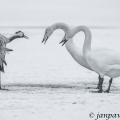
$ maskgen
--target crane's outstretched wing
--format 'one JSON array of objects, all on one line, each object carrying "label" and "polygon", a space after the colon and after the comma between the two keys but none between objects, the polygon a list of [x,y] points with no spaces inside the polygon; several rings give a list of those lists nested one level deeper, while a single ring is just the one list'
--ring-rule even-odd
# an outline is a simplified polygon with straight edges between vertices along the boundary
[{"label": "crane's outstretched wing", "polygon": [[0,35],[0,46],[6,46],[7,41],[5,36],[1,34]]},{"label": "crane's outstretched wing", "polygon": [[7,39],[6,38],[4,35],[0,34],[0,71],[3,72],[4,72],[4,64],[7,65],[6,61],[5,60],[5,56],[7,52],[12,51],[13,51],[13,50],[6,48]]}]

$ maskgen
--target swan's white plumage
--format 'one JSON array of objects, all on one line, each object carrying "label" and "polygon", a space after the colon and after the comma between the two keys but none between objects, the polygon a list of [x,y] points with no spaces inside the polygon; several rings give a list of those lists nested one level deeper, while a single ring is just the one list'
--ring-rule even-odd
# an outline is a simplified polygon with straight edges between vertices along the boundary
[{"label": "swan's white plumage", "polygon": [[[66,34],[63,39],[60,43],[64,42],[63,43],[63,46],[65,43],[66,48],[76,62],[82,66],[90,70],[94,70],[95,72],[99,74],[99,83],[97,88],[99,88],[99,91],[97,92],[102,92],[102,87],[103,79],[104,75],[111,77],[110,81],[109,82],[109,86],[107,90],[107,92],[109,92],[112,81],[112,78],[117,77],[120,76],[120,63],[118,62],[120,58],[120,56],[112,50],[110,50],[106,48],[96,48],[92,50],[91,49],[91,41],[92,37],[91,32],[86,26],[79,26],[74,29],[71,30],[68,25],[67,25],[63,23],[56,23],[46,29],[44,37],[42,41],[42,44],[44,41],[44,45],[45,44],[47,40],[53,32],[57,29],[62,29],[65,33]],[[83,47],[83,49],[78,48],[74,43],[72,38],[73,38],[75,34],[79,32],[79,31],[83,31],[85,34],[85,39]],[[113,57],[113,59],[110,59],[110,58]],[[112,56],[111,56],[111,54],[112,52]],[[65,42],[68,41],[67,43]],[[117,56],[117,60],[116,58]],[[109,58],[110,60],[108,60]],[[115,62],[112,62],[113,61]]]},{"label": "swan's white plumage", "polygon": [[[90,70],[92,70],[92,69],[87,62],[84,56],[83,55],[83,50],[77,47],[74,43],[73,39],[70,39],[65,45],[66,48],[76,62],[86,68]],[[95,48],[91,51],[95,52],[100,51],[108,51],[110,50],[107,48]],[[111,50],[110,51],[114,51],[112,50]]]},{"label": "swan's white plumage", "polygon": [[[90,58],[86,59],[83,54],[84,50],[85,49],[87,48],[83,46],[83,49],[78,48],[74,43],[72,37],[79,31],[79,27],[76,28],[71,30],[68,25],[67,25],[64,23],[56,23],[46,29],[46,31],[44,37],[43,42],[44,40],[44,39],[49,38],[50,35],[57,29],[62,29],[69,38],[68,42],[65,44],[66,48],[76,62],[86,68],[90,70],[94,70],[93,66],[92,68],[93,64],[94,64],[95,68],[97,65],[96,63],[95,65],[96,61],[95,64],[93,60],[92,62],[92,60],[97,55],[93,56],[92,55],[92,52],[96,53],[97,52],[101,53],[103,50],[103,54],[106,50],[106,52],[110,51],[114,51],[112,50],[110,50],[106,48],[96,48],[91,51],[91,56],[90,53],[89,53],[88,57],[89,55],[89,57]],[[87,27],[83,26],[82,25],[81,29],[85,34],[86,36],[85,37],[89,40],[90,37],[91,39],[91,35],[87,33],[91,32],[90,31]],[[87,45],[90,45],[88,44],[90,43],[86,42]],[[98,71],[100,70],[98,70],[96,71],[99,75],[99,72],[97,72]],[[99,61],[102,61],[100,59],[99,59]],[[93,57],[92,59],[91,57],[92,57]],[[100,63],[102,62],[100,62],[98,62]],[[46,40],[45,41],[46,43]]]},{"label": "swan's white plumage", "polygon": [[82,66],[90,70],[93,70],[91,68],[86,61],[83,55],[83,53],[82,49],[78,48],[73,42],[73,39],[71,39],[65,44],[66,48],[76,62]]},{"label": "swan's white plumage", "polygon": [[106,75],[112,78],[115,78],[120,76],[120,53],[118,52],[116,52],[112,50],[108,50],[92,51],[93,50],[89,51],[90,52],[86,53],[85,57],[88,63],[92,69],[102,76]]},{"label": "swan's white plumage", "polygon": [[79,31],[83,31],[85,35],[85,39],[83,47],[83,55],[84,59],[88,62],[86,62],[91,69],[100,75],[100,83],[99,90],[98,92],[102,93],[102,86],[105,74],[106,75],[110,77],[111,77],[111,79],[109,83],[109,88],[108,86],[107,92],[109,92],[112,81],[112,78],[115,78],[120,76],[120,53],[114,51],[109,49],[105,49],[91,50],[91,43],[92,35],[90,30],[85,26],[79,26],[77,27],[70,32],[69,31],[66,35],[66,38],[65,39],[70,41],[70,39],[74,37],[74,35],[78,33]]},{"label": "swan's white plumage", "polygon": [[105,74],[106,75],[112,78],[119,77],[120,75],[120,53],[110,49],[105,48],[95,49],[92,50],[91,47],[91,43],[92,35],[90,29],[85,26],[80,26],[76,27],[77,28],[71,30],[71,32],[68,32],[66,35],[66,39],[70,41],[71,37],[72,39],[74,35],[81,31],[83,31],[85,34],[85,39],[83,47],[83,56],[81,56],[85,58],[84,59],[88,62],[86,62],[90,68],[100,75],[102,79],[103,78]]},{"label": "swan's white plumage", "polygon": [[[92,70],[88,64],[83,56],[83,52],[82,49],[79,48],[74,44],[73,39],[71,39],[65,44],[66,48],[76,62],[86,68],[90,70]],[[49,38],[52,33],[57,29],[61,29],[66,33],[64,34],[71,33],[71,30],[67,24],[63,23],[56,23],[52,25],[46,29],[45,34],[43,40],[43,42],[46,42],[46,38]]]}]

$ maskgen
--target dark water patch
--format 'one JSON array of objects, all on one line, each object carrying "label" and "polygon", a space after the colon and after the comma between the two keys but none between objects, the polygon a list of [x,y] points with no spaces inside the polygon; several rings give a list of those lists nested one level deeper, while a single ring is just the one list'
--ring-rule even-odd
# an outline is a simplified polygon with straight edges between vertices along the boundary
[{"label": "dark water patch", "polygon": [[18,88],[22,87],[20,88],[25,87],[27,88],[28,87],[43,88],[53,88],[57,89],[61,88],[70,89],[75,89],[73,88],[78,89],[85,89],[86,87],[93,86],[97,86],[97,83],[95,82],[88,82],[90,83],[82,82],[73,82],[71,83],[70,83],[66,84],[68,83],[64,84],[56,84],[52,83],[46,84],[14,84],[6,85],[6,87],[20,87]]},{"label": "dark water patch", "polygon": [[34,87],[47,88],[79,88],[79,86],[72,85],[64,84],[23,84],[25,85],[21,84],[12,84],[10,85],[6,85],[6,87]]},{"label": "dark water patch", "polygon": [[[85,90],[89,91],[86,89],[90,88],[88,89],[94,89],[98,90],[96,89],[97,87],[97,82],[71,82],[73,83],[59,84],[50,83],[48,84],[15,84],[5,85],[5,87],[3,88],[8,89],[8,91],[14,90],[13,91],[21,90],[25,90],[34,91],[47,89],[52,90],[59,90],[64,89],[68,90],[66,89],[73,90],[83,90],[81,91]],[[120,94],[120,88],[118,86],[112,85],[111,88],[110,92],[119,92]],[[104,83],[103,86],[103,90],[107,90],[108,86],[109,85],[104,85],[107,83]]]}]

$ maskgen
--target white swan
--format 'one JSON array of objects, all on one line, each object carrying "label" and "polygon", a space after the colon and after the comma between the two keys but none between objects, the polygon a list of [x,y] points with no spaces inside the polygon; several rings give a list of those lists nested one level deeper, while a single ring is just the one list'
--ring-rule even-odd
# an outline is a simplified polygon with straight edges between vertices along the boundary
[{"label": "white swan", "polygon": [[[76,62],[86,68],[90,70],[92,70],[90,66],[88,64],[83,56],[83,53],[82,49],[78,48],[74,43],[72,38],[65,44],[66,48]],[[68,25],[67,25],[64,23],[56,23],[52,25],[46,29],[42,43],[44,42],[45,44],[47,40],[56,29],[62,29],[65,33],[66,35],[68,32],[71,33],[71,32],[68,31],[71,31],[71,30]],[[65,37],[64,37],[62,42],[60,43],[64,42]],[[99,88],[99,81],[98,84],[97,88]],[[100,79],[100,75],[98,78]],[[97,50],[99,50],[98,48]]]},{"label": "white swan", "polygon": [[98,92],[101,93],[102,91],[102,86],[104,78],[104,76],[109,76],[111,78],[110,81],[109,88],[108,86],[107,92],[109,92],[112,81],[112,79],[120,76],[120,53],[118,52],[113,51],[115,50],[106,49],[95,51],[96,50],[91,50],[91,37],[92,39],[91,31],[85,26],[80,26],[74,29],[70,32],[67,33],[64,41],[61,41],[65,43],[67,40],[71,39],[74,35],[80,31],[83,31],[85,34],[85,39],[83,47],[83,54],[86,60],[89,65],[94,71],[100,75],[100,86]]}]

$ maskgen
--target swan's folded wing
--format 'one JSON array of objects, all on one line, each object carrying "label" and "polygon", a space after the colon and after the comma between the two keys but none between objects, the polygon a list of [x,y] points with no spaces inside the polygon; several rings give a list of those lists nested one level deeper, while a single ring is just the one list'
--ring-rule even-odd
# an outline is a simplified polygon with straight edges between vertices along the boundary
[{"label": "swan's folded wing", "polygon": [[107,50],[104,50],[100,51],[92,51],[87,54],[87,61],[91,68],[98,73],[101,71],[105,73],[106,73],[110,70],[109,67],[111,65],[116,65],[116,64],[120,65],[120,53],[113,51],[109,50],[111,51]]},{"label": "swan's folded wing", "polygon": [[94,52],[91,56],[93,60],[94,60],[98,63],[100,63],[104,65],[104,64],[109,65],[120,64],[120,53],[112,50],[105,50],[101,51],[98,51]]}]

